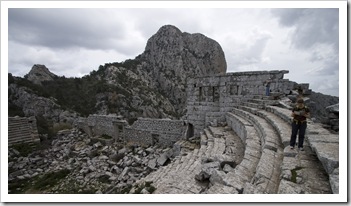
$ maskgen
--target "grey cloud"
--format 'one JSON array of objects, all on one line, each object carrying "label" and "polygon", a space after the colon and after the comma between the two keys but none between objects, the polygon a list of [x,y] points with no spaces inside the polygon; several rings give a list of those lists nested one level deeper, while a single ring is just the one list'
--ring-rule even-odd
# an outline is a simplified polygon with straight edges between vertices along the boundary
[{"label": "grey cloud", "polygon": [[24,44],[58,48],[79,47],[99,49],[113,49],[127,36],[125,26],[122,20],[116,18],[112,19],[110,13],[106,10],[76,9],[9,9],[9,40],[16,41]]},{"label": "grey cloud", "polygon": [[325,61],[323,65],[321,66],[320,70],[317,71],[319,72],[313,75],[326,75],[326,76],[338,74],[339,72],[339,65],[338,61],[328,60],[329,61]]},{"label": "grey cloud", "polygon": [[284,26],[290,27],[295,25],[303,15],[305,9],[273,9],[271,10],[272,14],[273,14],[279,17],[279,23]]},{"label": "grey cloud", "polygon": [[248,42],[243,44],[238,42],[233,43],[232,47],[229,51],[235,52],[234,57],[234,65],[238,66],[243,65],[258,64],[262,63],[263,59],[263,53],[269,41],[272,37],[269,33],[261,31],[257,28],[254,28],[247,40]]},{"label": "grey cloud", "polygon": [[292,45],[299,49],[308,49],[319,44],[330,44],[334,46],[335,52],[338,52],[339,36],[339,23],[339,13],[338,9],[327,8],[327,9],[322,8],[318,9],[272,9],[271,11],[274,16],[278,17],[280,25],[290,27],[296,27],[292,35]]}]

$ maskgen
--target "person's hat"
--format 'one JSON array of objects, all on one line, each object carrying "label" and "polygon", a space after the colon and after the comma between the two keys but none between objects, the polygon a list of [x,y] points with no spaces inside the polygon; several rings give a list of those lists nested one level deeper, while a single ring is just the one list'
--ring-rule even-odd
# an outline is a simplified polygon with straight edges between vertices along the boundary
[{"label": "person's hat", "polygon": [[304,103],[304,100],[303,99],[299,99],[298,98],[297,103]]}]

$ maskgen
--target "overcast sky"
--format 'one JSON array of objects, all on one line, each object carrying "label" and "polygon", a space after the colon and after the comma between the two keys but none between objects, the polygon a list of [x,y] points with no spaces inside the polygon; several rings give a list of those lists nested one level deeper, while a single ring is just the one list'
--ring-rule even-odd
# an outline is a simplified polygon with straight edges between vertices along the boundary
[{"label": "overcast sky", "polygon": [[99,65],[112,62],[119,62],[129,59],[133,59],[144,51],[147,41],[161,26],[169,24],[176,26],[183,32],[203,34],[219,43],[224,51],[227,63],[227,72],[262,70],[290,70],[285,78],[300,83],[308,83],[313,91],[331,95],[339,96],[339,10],[335,8],[299,8],[295,9],[289,8],[276,9],[266,8],[197,8],[190,9],[184,8],[175,9],[169,8],[152,8],[79,9],[67,8],[63,9],[53,8],[49,9],[17,8],[9,8],[8,13],[8,71],[16,76],[23,76],[28,73],[34,64],[44,64],[52,72],[60,76],[73,77],[80,77],[98,69]]}]

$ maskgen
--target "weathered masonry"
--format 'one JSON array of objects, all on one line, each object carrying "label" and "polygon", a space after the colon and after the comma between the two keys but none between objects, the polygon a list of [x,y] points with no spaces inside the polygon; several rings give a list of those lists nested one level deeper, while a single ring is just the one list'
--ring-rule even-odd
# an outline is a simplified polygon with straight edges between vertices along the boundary
[{"label": "weathered masonry", "polygon": [[91,115],[87,118],[81,118],[78,123],[78,127],[83,130],[92,137],[95,136],[99,136],[104,134],[108,135],[112,137],[117,141],[122,142],[125,144],[133,144],[133,143],[145,145],[158,145],[162,147],[171,146],[177,141],[184,137],[187,127],[183,120],[155,119],[144,118],[140,118],[130,127],[125,120],[121,120],[120,117],[113,115]]},{"label": "weathered masonry", "polygon": [[184,137],[184,134],[186,130],[186,126],[183,120],[154,119],[144,118],[140,118],[130,127],[125,128],[125,132],[124,133],[126,142],[132,142],[141,143],[145,145],[157,145],[165,147],[171,146],[176,142]]},{"label": "weathered masonry", "polygon": [[272,79],[270,87],[272,97],[275,95],[287,95],[299,86],[303,88],[304,92],[308,91],[308,84],[300,84],[284,79],[284,75],[290,71],[284,70],[276,70],[272,71],[263,71],[243,72],[229,73],[222,75],[201,77],[189,79],[187,83],[187,115],[185,120],[152,119],[146,118],[139,118],[133,125],[129,126],[127,122],[120,117],[113,115],[91,115],[87,118],[82,118],[77,125],[91,136],[107,134],[116,140],[125,144],[132,143],[147,145],[172,146],[172,144],[181,139],[187,139],[193,136],[199,137],[201,132],[212,122],[225,122],[225,113],[233,110],[233,108],[244,102],[257,98],[262,98],[265,93],[265,80]]},{"label": "weathered masonry", "polygon": [[[194,135],[199,136],[201,131],[212,121],[225,122],[225,113],[231,111],[235,106],[254,98],[261,97],[265,94],[265,81],[270,78],[272,81],[270,87],[272,94],[290,94],[293,89],[297,86],[297,83],[284,79],[284,74],[289,73],[287,70],[276,70],[272,71],[262,71],[242,72],[228,73],[223,75],[199,77],[188,80],[187,87],[187,122],[194,127]],[[308,89],[308,85],[304,84],[303,86],[306,91]]]},{"label": "weathered masonry", "polygon": [[12,145],[24,143],[27,144],[35,144],[40,142],[40,138],[39,137],[36,122],[36,120],[34,116],[28,118],[26,117],[8,117],[8,146],[12,146]]},{"label": "weathered masonry", "polygon": [[[124,122],[126,121],[122,121],[120,117],[115,115],[89,115],[88,118],[81,118],[78,122],[78,127],[86,132],[89,136],[104,135],[108,135],[112,137],[117,138],[116,135],[117,131],[123,130]],[[121,122],[121,124],[116,124],[116,122]],[[119,130],[116,129],[118,128]]]}]

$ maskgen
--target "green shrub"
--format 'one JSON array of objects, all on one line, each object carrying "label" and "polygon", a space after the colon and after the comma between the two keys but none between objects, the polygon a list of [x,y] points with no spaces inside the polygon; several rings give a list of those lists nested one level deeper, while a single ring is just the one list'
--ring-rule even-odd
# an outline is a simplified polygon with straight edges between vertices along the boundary
[{"label": "green shrub", "polygon": [[17,144],[10,146],[17,150],[20,154],[21,156],[25,157],[27,156],[35,150],[36,146],[37,145],[33,145],[26,143],[21,143]]},{"label": "green shrub", "polygon": [[33,186],[33,188],[40,191],[44,191],[46,189],[50,188],[54,186],[61,180],[65,178],[70,172],[70,170],[66,169],[61,170],[56,172],[53,172],[46,174],[37,180]]},{"label": "green shrub", "polygon": [[106,134],[104,134],[100,136],[102,137],[100,138],[105,139],[112,139],[112,137]]},{"label": "green shrub", "polygon": [[53,128],[53,132],[55,136],[56,135],[58,131],[62,130],[71,129],[72,129],[72,125],[68,123],[61,122],[59,123],[54,124]]},{"label": "green shrub", "polygon": [[291,169],[292,176],[291,177],[291,181],[295,183],[297,182],[297,171],[303,169],[303,167],[298,167],[296,168],[292,170]]}]

